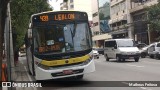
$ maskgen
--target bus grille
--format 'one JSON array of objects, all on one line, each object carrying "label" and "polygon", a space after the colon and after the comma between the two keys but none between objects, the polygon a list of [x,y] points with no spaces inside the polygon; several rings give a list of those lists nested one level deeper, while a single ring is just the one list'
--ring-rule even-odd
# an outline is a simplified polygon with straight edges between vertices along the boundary
[{"label": "bus grille", "polygon": [[[54,77],[62,76],[66,76],[67,75],[62,72],[57,72],[59,73],[52,73],[50,74]],[[76,74],[83,73],[84,69],[76,69],[78,70],[73,70],[73,73],[71,74],[66,74],[69,75]]]}]

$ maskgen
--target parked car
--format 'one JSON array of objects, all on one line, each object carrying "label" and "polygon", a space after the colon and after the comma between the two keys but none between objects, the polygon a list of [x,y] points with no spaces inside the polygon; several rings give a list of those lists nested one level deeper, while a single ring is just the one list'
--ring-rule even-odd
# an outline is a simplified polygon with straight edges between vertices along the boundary
[{"label": "parked car", "polygon": [[118,61],[125,61],[125,59],[134,58],[136,63],[137,62],[139,61],[140,54],[139,50],[135,45],[133,39],[112,39],[110,40],[106,40],[104,43],[104,55],[106,59],[106,61],[109,61],[109,59],[116,59]]},{"label": "parked car", "polygon": [[93,57],[97,59],[99,59],[99,54],[97,50],[95,49],[93,49]]},{"label": "parked car", "polygon": [[24,51],[19,51],[19,56],[21,57],[26,56],[26,52]]},{"label": "parked car", "polygon": [[138,43],[140,44],[136,44],[136,45],[140,50],[145,47],[148,46],[144,43]]},{"label": "parked car", "polygon": [[148,48],[151,46],[149,45],[147,46],[146,46],[141,49],[140,50],[140,54],[141,58],[146,58],[144,57],[148,56]]},{"label": "parked car", "polygon": [[98,53],[104,55],[104,48],[97,48]]},{"label": "parked car", "polygon": [[154,42],[156,43],[151,44],[149,48],[148,49],[148,54],[150,58],[156,58],[160,59],[160,42]]}]

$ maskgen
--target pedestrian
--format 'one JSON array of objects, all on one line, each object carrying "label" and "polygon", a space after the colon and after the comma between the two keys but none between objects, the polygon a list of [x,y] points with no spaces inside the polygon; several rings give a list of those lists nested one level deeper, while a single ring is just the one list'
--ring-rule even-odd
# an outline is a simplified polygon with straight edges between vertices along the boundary
[{"label": "pedestrian", "polygon": [[14,53],[14,63],[16,67],[18,65],[18,61],[19,53],[18,54],[19,50],[17,48]]}]

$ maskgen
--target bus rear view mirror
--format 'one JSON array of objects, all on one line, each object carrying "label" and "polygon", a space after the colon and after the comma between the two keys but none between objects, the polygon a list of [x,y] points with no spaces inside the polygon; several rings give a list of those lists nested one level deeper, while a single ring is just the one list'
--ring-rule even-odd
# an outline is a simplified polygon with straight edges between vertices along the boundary
[{"label": "bus rear view mirror", "polygon": [[28,38],[32,38],[32,29],[28,29]]}]

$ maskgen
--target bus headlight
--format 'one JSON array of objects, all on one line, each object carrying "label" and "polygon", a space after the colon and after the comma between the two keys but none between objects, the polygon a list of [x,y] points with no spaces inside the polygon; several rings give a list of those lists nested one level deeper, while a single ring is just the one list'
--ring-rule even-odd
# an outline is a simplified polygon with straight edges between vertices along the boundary
[{"label": "bus headlight", "polygon": [[82,65],[85,65],[89,63],[93,58],[93,54],[88,54],[89,58],[87,60],[82,63]]},{"label": "bus headlight", "polygon": [[41,68],[47,70],[49,70],[49,66],[43,65],[41,63],[37,62],[35,62],[36,65]]},{"label": "bus headlight", "polygon": [[93,54],[87,54],[89,55],[89,59],[91,59],[92,60],[94,56]]}]

